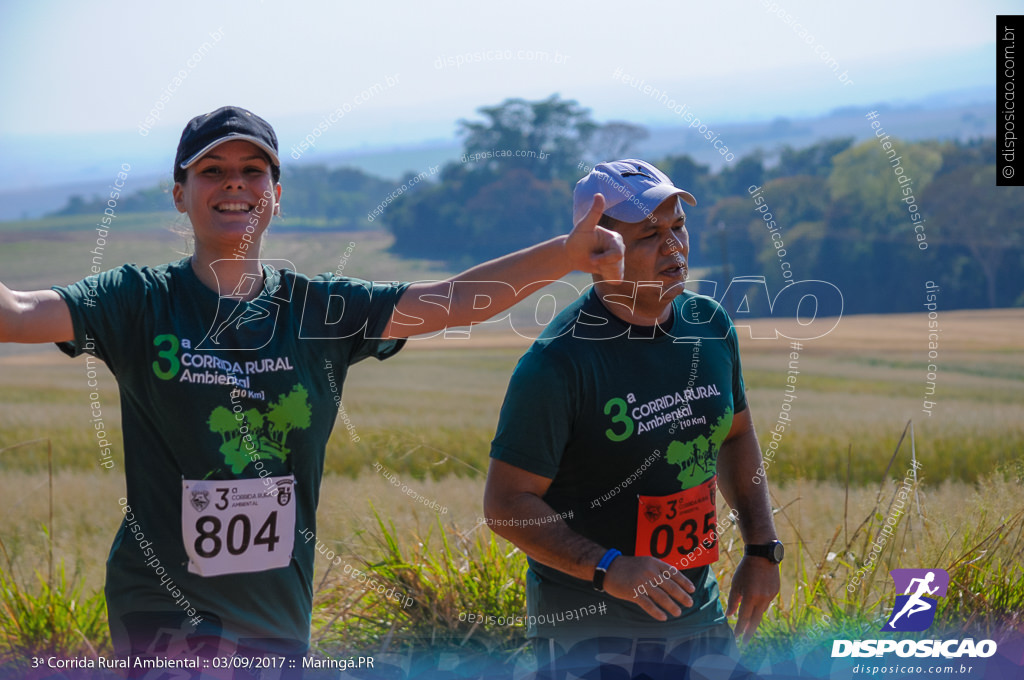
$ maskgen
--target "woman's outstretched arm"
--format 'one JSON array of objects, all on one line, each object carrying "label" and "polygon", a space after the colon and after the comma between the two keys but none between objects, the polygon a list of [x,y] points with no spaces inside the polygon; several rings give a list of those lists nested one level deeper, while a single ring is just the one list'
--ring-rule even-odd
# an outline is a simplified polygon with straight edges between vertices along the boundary
[{"label": "woman's outstretched arm", "polygon": [[43,343],[72,341],[74,337],[71,315],[66,303],[57,292],[52,290],[13,291],[0,282],[0,342],[35,343]]}]

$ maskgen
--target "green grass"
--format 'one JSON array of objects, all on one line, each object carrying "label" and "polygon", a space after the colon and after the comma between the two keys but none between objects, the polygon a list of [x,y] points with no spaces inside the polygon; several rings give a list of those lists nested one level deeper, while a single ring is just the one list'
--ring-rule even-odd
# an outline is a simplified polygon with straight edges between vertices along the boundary
[{"label": "green grass", "polygon": [[30,658],[56,656],[60,658],[107,655],[111,650],[104,595],[101,590],[84,593],[80,570],[69,577],[63,561],[56,565],[54,574],[48,578],[36,571],[36,583],[22,582],[13,577],[13,565],[8,566],[9,571],[0,571],[0,666],[10,671],[28,671]]},{"label": "green grass", "polygon": [[[377,591],[369,587],[364,591],[353,588],[353,579],[343,574],[317,592],[319,602],[345,602],[346,596],[356,598],[340,608],[349,615],[332,617],[339,607],[320,607],[313,635],[317,651],[333,655],[347,649],[378,649],[382,652],[424,643],[457,647],[474,637],[487,648],[515,649],[523,644],[523,626],[480,627],[468,614],[487,614],[497,618],[514,620],[525,612],[525,554],[486,531],[464,532],[453,526],[446,527],[440,519],[409,538],[397,529],[392,521],[383,519],[374,509],[375,526],[365,533],[366,543],[355,562],[381,585]],[[382,595],[380,591],[401,593],[406,599]]]}]

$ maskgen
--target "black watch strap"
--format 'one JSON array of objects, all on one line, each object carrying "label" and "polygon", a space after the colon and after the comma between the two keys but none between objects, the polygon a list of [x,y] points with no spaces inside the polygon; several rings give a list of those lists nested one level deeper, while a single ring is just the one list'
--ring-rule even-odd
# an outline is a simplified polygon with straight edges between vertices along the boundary
[{"label": "black watch strap", "polygon": [[775,540],[765,544],[749,544],[745,546],[744,555],[762,557],[769,560],[774,564],[778,564],[784,559],[784,546],[780,541]]}]

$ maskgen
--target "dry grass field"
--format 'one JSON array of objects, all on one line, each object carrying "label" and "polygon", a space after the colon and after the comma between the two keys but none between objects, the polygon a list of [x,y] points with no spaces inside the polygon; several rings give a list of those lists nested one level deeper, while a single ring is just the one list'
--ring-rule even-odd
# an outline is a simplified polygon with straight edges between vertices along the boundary
[{"label": "dry grass field", "polygon": [[[963,588],[999,591],[992,580],[1017,583],[986,611],[1003,624],[1006,607],[1023,609],[1020,566],[1024,561],[1018,529],[1024,504],[1024,311],[991,311],[940,311],[941,338],[937,358],[928,359],[926,314],[845,317],[828,336],[802,342],[793,418],[769,470],[780,536],[791,548],[783,569],[783,591],[764,628],[766,636],[799,634],[825,613],[846,612],[853,621],[870,618],[892,596],[886,589],[888,566],[959,566],[972,548],[984,544],[989,566]],[[496,324],[473,330],[470,340],[414,340],[392,361],[354,366],[345,387],[344,404],[360,441],[356,444],[339,423],[329,443],[317,538],[352,564],[378,563],[382,574],[412,584],[393,567],[375,512],[394,525],[393,540],[424,563],[445,557],[439,539],[450,536],[456,551],[469,551],[461,573],[483,568],[473,579],[521,580],[522,555],[492,537],[479,520],[488,449],[509,375],[529,340]],[[117,500],[123,493],[121,446],[116,447],[113,470],[102,469],[91,430],[84,360],[69,360],[50,346],[0,351],[0,466],[5,498],[0,507],[0,571],[27,591],[37,589],[36,573],[48,573],[46,530],[52,535],[54,556],[87,594],[102,588],[104,560],[121,516]],[[327,652],[374,638],[356,630],[383,606],[320,560],[316,580],[319,590],[315,635]],[[780,411],[791,350],[789,339],[755,340],[739,328],[748,398],[757,428],[767,433]],[[873,537],[912,455],[922,464],[913,511],[900,523],[900,544],[875,571],[874,584],[847,598],[845,587],[852,572],[864,559],[864,538]],[[33,268],[53,242],[44,236],[2,256],[0,280],[22,288],[80,278],[74,273],[52,278],[62,258],[73,273],[66,243],[57,262]],[[444,272],[434,264],[419,263],[412,276],[386,254],[387,240],[360,234],[357,249],[364,257],[347,265],[346,274],[368,278],[431,278]],[[339,252],[334,238],[281,246],[274,255],[291,258],[304,271],[334,271]],[[102,368],[99,394],[108,431],[120,442],[118,393],[112,377]],[[170,240],[123,237],[120,247],[150,262],[166,261]],[[422,495],[448,508],[443,516],[412,501],[374,470],[378,462]],[[417,621],[391,611],[392,620],[420,633],[446,627],[456,636],[488,634],[434,619]],[[725,593],[740,546],[734,531],[724,533],[723,556],[717,567]],[[515,311],[515,328],[529,334],[533,303]],[[53,517],[49,519],[48,445],[53,451]],[[926,397],[927,364],[936,365],[934,394]],[[909,420],[914,432],[898,445]],[[921,410],[925,398],[933,402],[930,416]],[[951,626],[963,611],[950,609]],[[365,618],[336,616],[351,611]]]}]

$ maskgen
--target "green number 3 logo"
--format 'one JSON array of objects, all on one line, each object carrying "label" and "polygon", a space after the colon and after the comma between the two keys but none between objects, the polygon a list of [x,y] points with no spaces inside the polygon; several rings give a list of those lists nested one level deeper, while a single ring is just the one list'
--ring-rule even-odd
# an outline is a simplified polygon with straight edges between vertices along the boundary
[{"label": "green number 3 logo", "polygon": [[179,348],[179,340],[175,335],[169,334],[162,334],[155,337],[153,342],[154,346],[159,347],[166,342],[167,348],[158,352],[157,356],[168,361],[168,367],[165,371],[157,360],[152,363],[153,371],[157,377],[163,380],[169,380],[175,377],[180,369],[180,361],[177,356]]},{"label": "green number 3 logo", "polygon": [[620,398],[612,398],[606,404],[604,408],[604,414],[609,415],[613,407],[617,407],[618,411],[612,418],[612,423],[622,423],[625,429],[620,433],[616,433],[610,428],[606,429],[605,433],[609,440],[616,442],[622,441],[630,437],[634,430],[634,421],[626,415],[627,411],[627,406],[625,401]]}]

